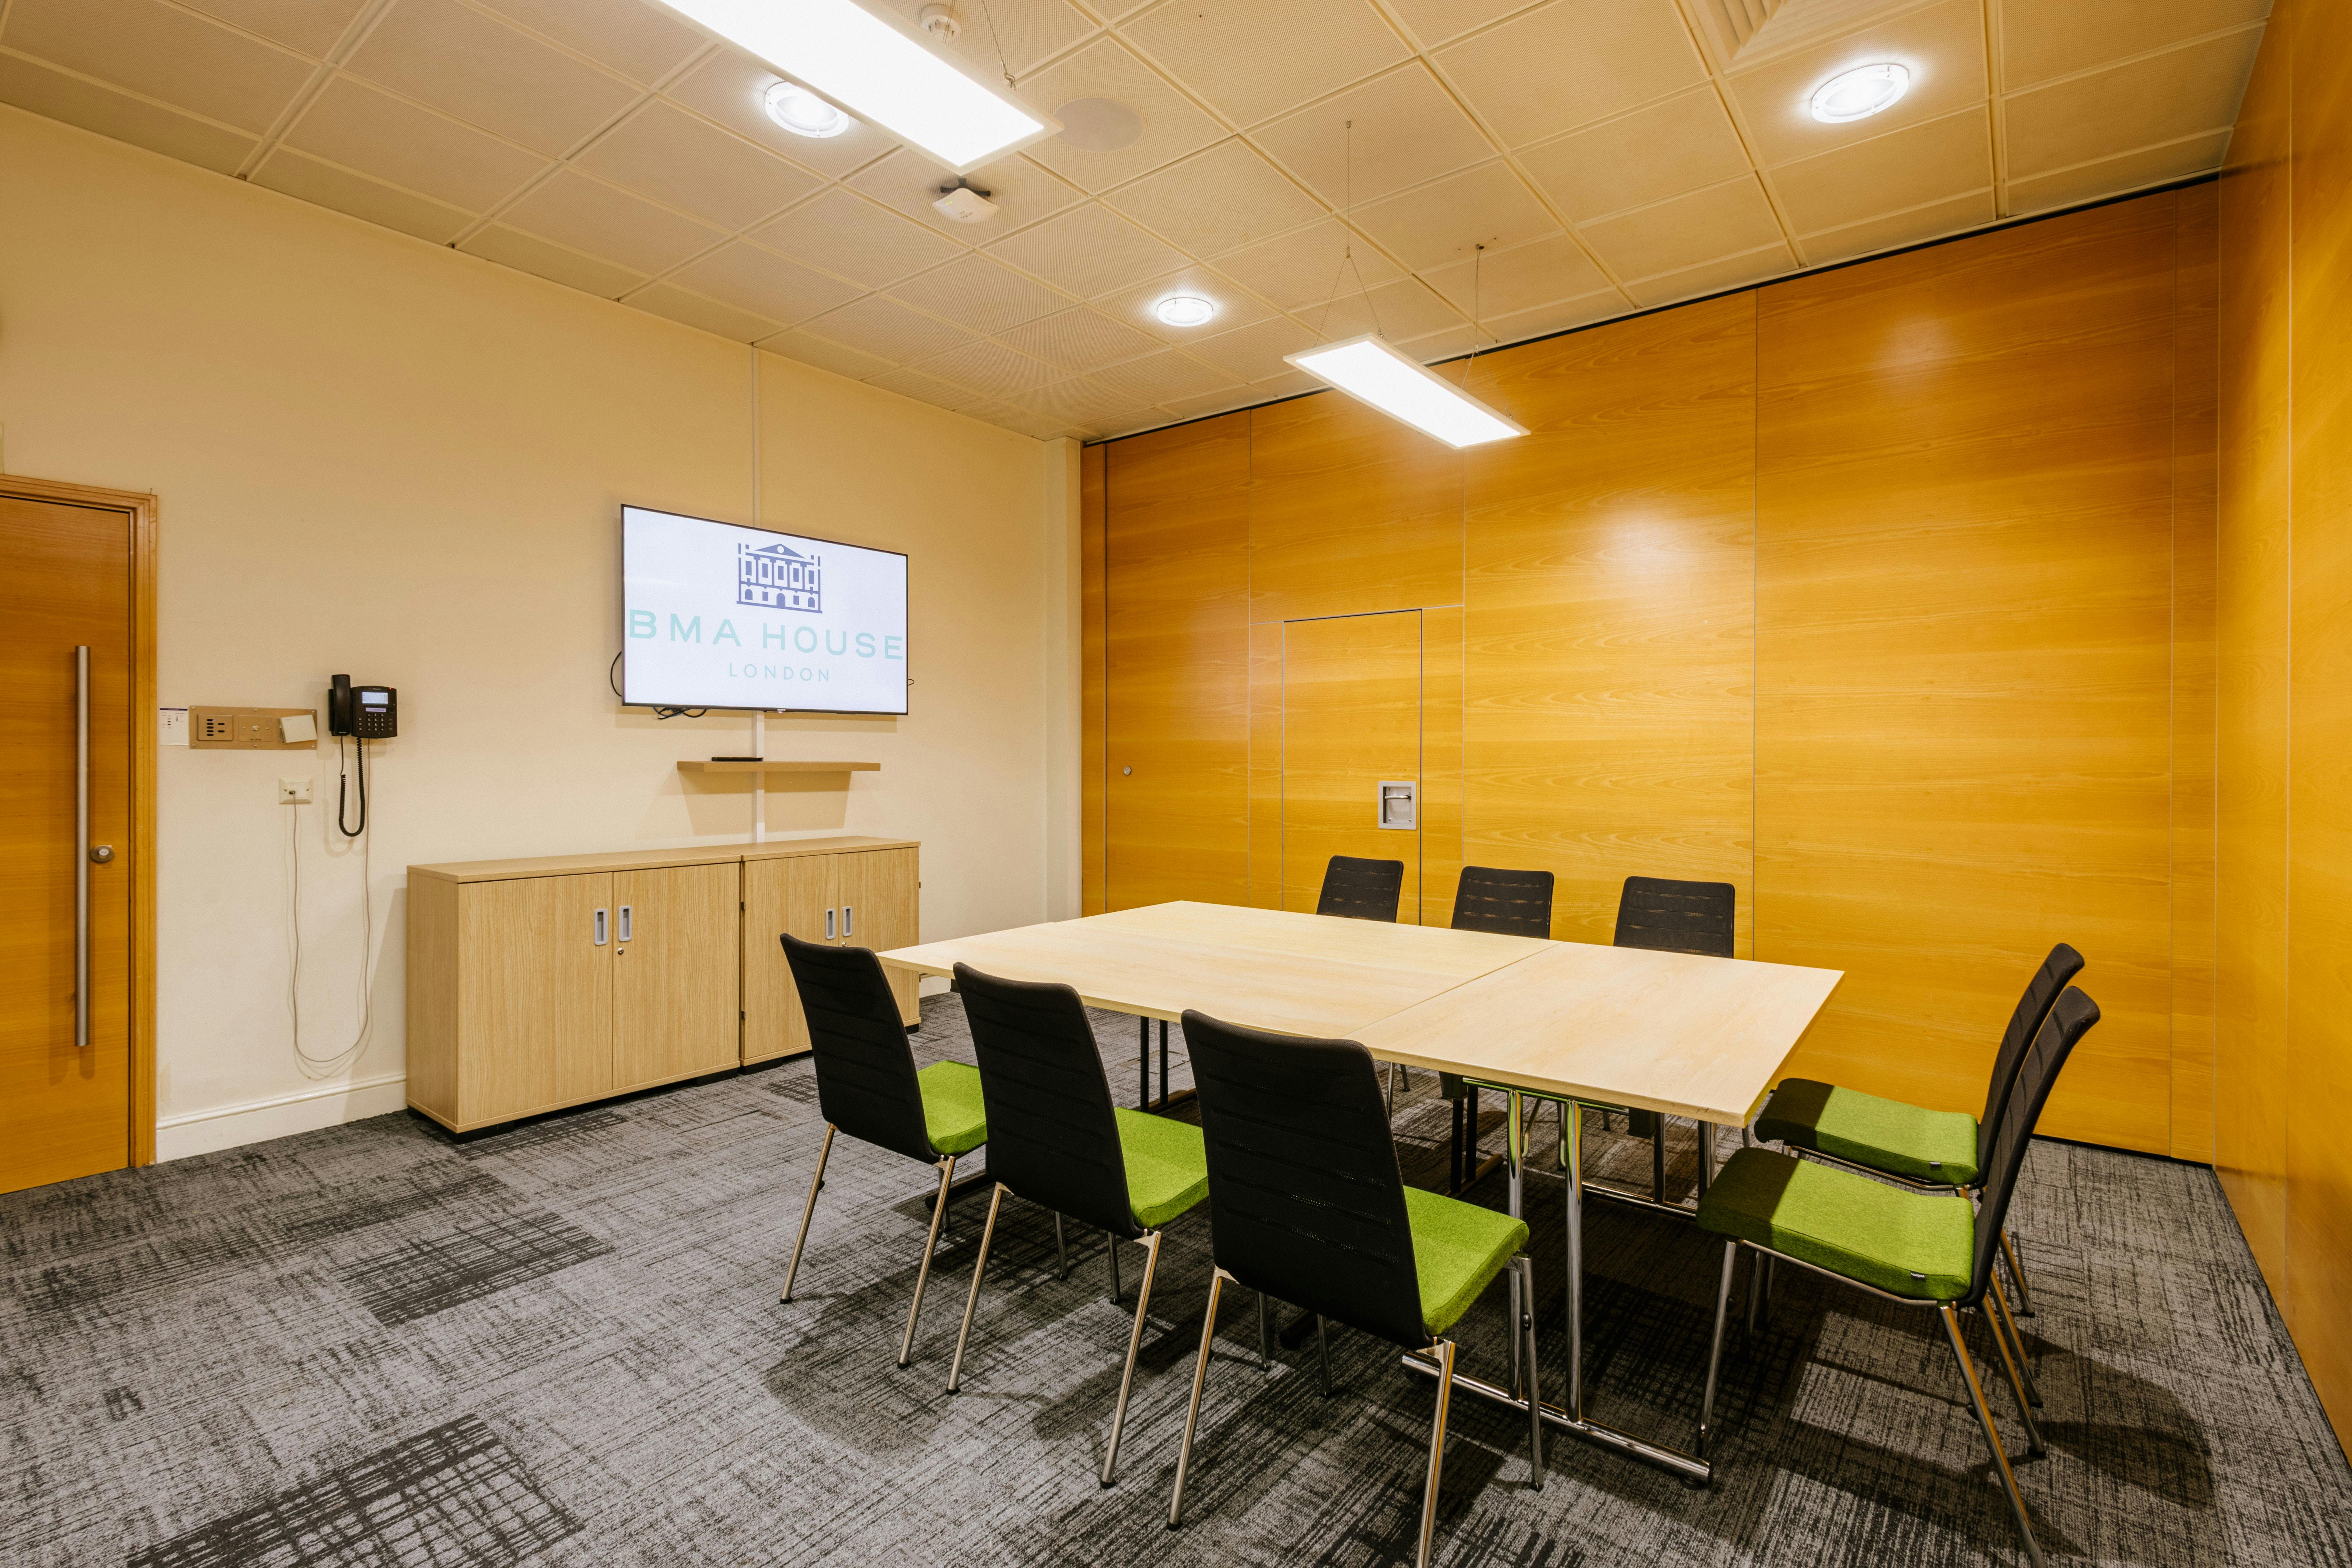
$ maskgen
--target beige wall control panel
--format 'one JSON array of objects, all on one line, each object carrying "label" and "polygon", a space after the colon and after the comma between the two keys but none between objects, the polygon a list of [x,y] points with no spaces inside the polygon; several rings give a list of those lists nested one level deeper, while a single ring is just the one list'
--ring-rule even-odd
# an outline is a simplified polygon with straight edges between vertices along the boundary
[{"label": "beige wall control panel", "polygon": [[316,749],[318,731],[316,710],[193,706],[188,710],[187,743],[193,749]]}]

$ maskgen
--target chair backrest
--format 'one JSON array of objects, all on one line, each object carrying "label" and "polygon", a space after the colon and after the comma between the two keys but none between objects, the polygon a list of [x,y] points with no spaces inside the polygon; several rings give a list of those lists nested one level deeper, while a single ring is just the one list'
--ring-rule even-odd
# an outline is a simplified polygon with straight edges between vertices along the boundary
[{"label": "chair backrest", "polygon": [[1182,1018],[1204,1132],[1213,1261],[1243,1285],[1412,1349],[1428,1345],[1402,1182],[1385,1105],[1370,1056],[1359,1043],[1271,1034],[1187,1011]]},{"label": "chair backrest", "polygon": [[1404,868],[1402,860],[1379,860],[1343,856],[1332,856],[1320,889],[1317,914],[1395,922]]},{"label": "chair backrest", "polygon": [[2101,1016],[2097,1005],[2082,991],[2070,985],[2060,994],[2023,1058],[2013,1089],[2001,1113],[1990,1154],[1989,1171],[1976,1215],[1973,1265],[1969,1291],[1957,1304],[1967,1307],[1979,1302],[1987,1288],[2010,1202],[2032,1132],[2061,1069],[2077,1043]]},{"label": "chair backrest", "polygon": [[1513,870],[1465,866],[1461,874],[1451,922],[1454,929],[1549,939],[1555,878],[1552,872]]},{"label": "chair backrest", "polygon": [[808,942],[784,932],[780,939],[793,974],[811,1038],[822,1116],[845,1133],[928,1163],[939,1158],[929,1140],[913,1057],[888,981],[872,950]]},{"label": "chair backrest", "polygon": [[988,1174],[1018,1196],[1087,1224],[1129,1238],[1142,1234],[1133,1218],[1113,1103],[1099,1047],[1081,999],[1069,985],[1010,981],[958,963],[954,969],[977,1059],[989,1131]]},{"label": "chair backrest", "polygon": [[1978,1147],[1979,1185],[1982,1183],[2000,1120],[2029,1045],[2034,1041],[2060,994],[2086,965],[2080,952],[2063,942],[2054,945],[2027,986],[2011,1017],[1997,1056],[1989,1085],[1985,1111],[1979,1121]]},{"label": "chair backrest", "polygon": [[1724,957],[1735,955],[1736,888],[1730,883],[1690,881],[1628,876],[1622,887],[1613,940],[1614,946]]}]

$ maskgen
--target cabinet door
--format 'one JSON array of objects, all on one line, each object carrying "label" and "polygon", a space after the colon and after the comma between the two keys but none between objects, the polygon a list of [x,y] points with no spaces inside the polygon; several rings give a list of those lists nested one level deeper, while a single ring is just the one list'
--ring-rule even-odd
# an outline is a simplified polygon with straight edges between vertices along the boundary
[{"label": "cabinet door", "polygon": [[[837,934],[836,856],[814,855],[750,860],[743,862],[741,1007],[743,1011],[741,1060],[746,1064],[800,1053],[811,1048],[805,1024],[779,936],[785,931],[808,942],[821,942]],[[828,914],[835,916],[834,931],[827,931]]]},{"label": "cabinet door", "polygon": [[[919,942],[919,851],[903,848],[847,853],[839,856],[842,942],[882,952]],[[919,977],[908,971],[886,969],[898,1001],[902,1021],[911,1024],[920,1021],[917,999]]]},{"label": "cabinet door", "polygon": [[601,873],[466,884],[459,892],[458,1120],[462,1128],[482,1125],[597,1097],[614,1089],[612,943],[597,943],[596,916],[611,909],[614,877]]},{"label": "cabinet door", "polygon": [[736,862],[614,874],[613,1035],[615,1089],[625,1090],[733,1067],[739,1059],[737,1004],[740,866]]}]

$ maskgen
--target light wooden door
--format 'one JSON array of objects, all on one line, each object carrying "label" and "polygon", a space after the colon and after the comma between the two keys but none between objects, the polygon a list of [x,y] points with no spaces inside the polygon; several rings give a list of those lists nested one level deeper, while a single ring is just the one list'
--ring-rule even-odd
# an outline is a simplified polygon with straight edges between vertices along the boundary
[{"label": "light wooden door", "polygon": [[[914,848],[851,852],[838,856],[842,942],[880,952],[919,943],[919,858]],[[919,977],[910,972],[887,969],[903,1023],[919,1022],[918,994]]]},{"label": "light wooden door", "polygon": [[505,1120],[609,1093],[614,1089],[612,942],[597,942],[599,910],[610,921],[614,877],[599,873],[467,884],[461,892],[458,948],[461,968],[457,1028],[460,1050],[459,1117],[465,1127]]},{"label": "light wooden door", "polygon": [[[0,498],[0,1191],[14,1191],[130,1164],[130,985],[133,863],[131,780],[132,514],[100,508]],[[78,836],[77,646],[89,647],[89,843],[111,847],[110,861],[90,862]],[[88,1025],[85,1046],[76,1045],[76,869],[88,870]]]},{"label": "light wooden door", "polygon": [[[805,1023],[779,935],[787,932],[804,941],[820,942],[838,937],[837,856],[814,855],[745,861],[742,866],[741,1060],[747,1064],[800,1053],[810,1048]],[[835,921],[832,932],[827,930],[829,913]]]},{"label": "light wooden door", "polygon": [[1381,826],[1381,785],[1393,781],[1418,784],[1422,772],[1422,612],[1415,610],[1285,623],[1282,651],[1282,908],[1312,912],[1328,861],[1335,854],[1404,862],[1398,919],[1408,923],[1418,921],[1421,834],[1417,825],[1411,829]]},{"label": "light wooden door", "polygon": [[613,1042],[614,1089],[625,1090],[735,1067],[740,1058],[737,994],[740,865],[726,863],[626,872],[614,875]]}]

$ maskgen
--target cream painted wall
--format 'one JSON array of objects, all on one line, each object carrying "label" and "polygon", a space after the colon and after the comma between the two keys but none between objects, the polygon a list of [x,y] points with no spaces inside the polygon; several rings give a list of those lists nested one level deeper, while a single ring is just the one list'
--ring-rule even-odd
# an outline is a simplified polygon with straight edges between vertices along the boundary
[{"label": "cream painted wall", "polygon": [[[804,530],[911,556],[910,717],[771,719],[769,755],[874,759],[881,772],[769,795],[771,837],[846,831],[921,838],[926,937],[1030,922],[1063,911],[1061,861],[1075,865],[1076,814],[1048,750],[1075,746],[1074,457],[1052,447],[12,110],[0,108],[0,405],[11,472],[160,495],[159,697],[167,704],[319,705],[333,671],[398,687],[403,735],[374,749],[373,1034],[364,1050],[320,1083],[297,1067],[288,1009],[289,852],[300,864],[303,1045],[331,1055],[352,1041],[360,1013],[362,861],[333,830],[335,753],[162,752],[160,773],[158,1089],[164,1157],[394,1108],[400,1103],[405,864],[744,837],[750,790],[685,784],[674,762],[746,749],[750,720],[730,712],[663,723],[612,697],[605,671],[618,643],[617,507],[625,501]],[[317,805],[274,805],[279,775],[315,777]]]}]

